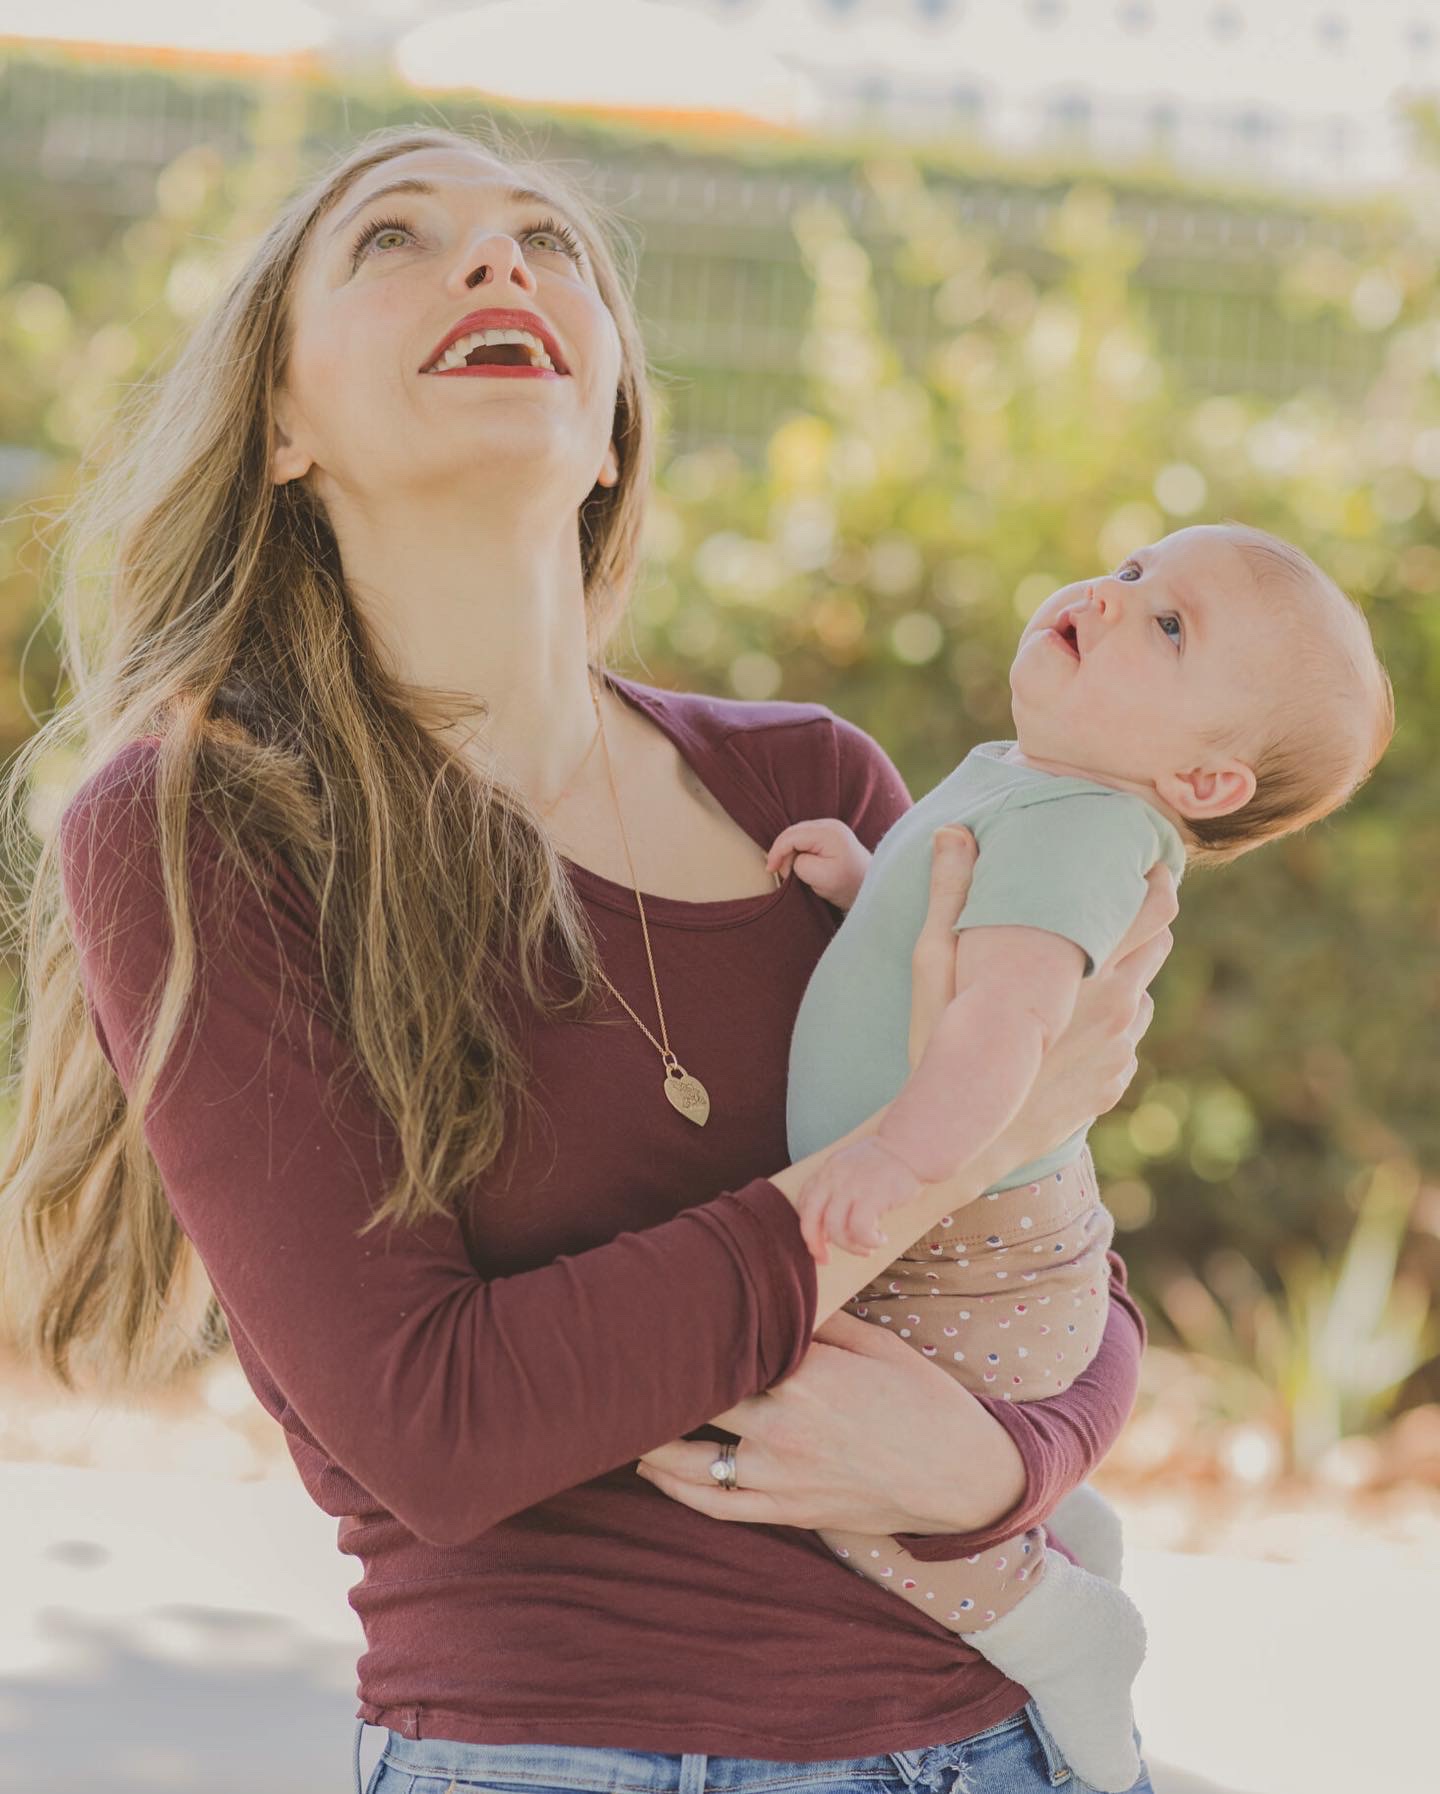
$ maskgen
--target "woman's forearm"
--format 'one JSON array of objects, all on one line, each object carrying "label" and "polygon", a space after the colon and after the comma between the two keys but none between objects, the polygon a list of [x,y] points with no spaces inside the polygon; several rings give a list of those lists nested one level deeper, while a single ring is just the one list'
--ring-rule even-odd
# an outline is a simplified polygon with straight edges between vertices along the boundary
[{"label": "woman's forearm", "polygon": [[[918,1537],[964,1537],[993,1527],[998,1520],[1018,1510],[1031,1486],[1026,1458],[1015,1438],[984,1404],[960,1384],[948,1379],[936,1391],[936,1411],[923,1459],[915,1468],[930,1472],[932,1495],[912,1496],[916,1510],[934,1516]],[[902,1541],[917,1536],[901,1534]]]},{"label": "woman's forearm", "polygon": [[[817,1285],[816,1328],[842,1307],[845,1302],[883,1273],[898,1255],[933,1228],[956,1207],[966,1205],[1004,1173],[1010,1162],[1003,1145],[998,1154],[993,1143],[943,1182],[925,1186],[912,1201],[887,1213],[885,1220],[888,1241],[867,1255],[851,1255],[831,1242],[829,1263],[816,1266]],[[768,1179],[798,1208],[799,1193],[829,1154],[876,1131],[890,1108],[888,1103],[838,1140],[771,1175]]]}]

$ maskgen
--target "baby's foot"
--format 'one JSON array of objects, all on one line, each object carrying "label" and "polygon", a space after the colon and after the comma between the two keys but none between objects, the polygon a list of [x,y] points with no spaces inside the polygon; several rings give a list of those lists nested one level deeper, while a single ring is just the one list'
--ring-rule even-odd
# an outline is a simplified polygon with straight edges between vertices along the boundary
[{"label": "baby's foot", "polygon": [[1015,1608],[983,1632],[964,1635],[981,1654],[1028,1690],[1066,1762],[1080,1778],[1105,1794],[1124,1794],[1140,1776],[1142,1766],[1135,1746],[1131,1687],[1145,1654],[1145,1627],[1137,1608],[1117,1586],[1072,1564],[1052,1550],[1046,1550],[1045,1573]]}]

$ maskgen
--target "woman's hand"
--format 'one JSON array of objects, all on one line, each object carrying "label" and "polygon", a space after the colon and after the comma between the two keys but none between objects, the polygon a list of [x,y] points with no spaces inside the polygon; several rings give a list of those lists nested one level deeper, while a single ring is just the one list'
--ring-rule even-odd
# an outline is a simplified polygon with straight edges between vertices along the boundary
[{"label": "woman's hand", "polygon": [[955,997],[957,940],[953,927],[967,899],[978,848],[971,831],[962,825],[946,825],[936,830],[932,839],[931,878],[927,913],[911,954],[912,979],[908,1058],[911,1071],[917,1069],[936,1023]]},{"label": "woman's hand", "polygon": [[725,1490],[708,1473],[719,1449],[713,1442],[677,1440],[646,1453],[637,1470],[671,1498],[717,1519],[880,1534],[970,1532],[1013,1509],[1024,1492],[1024,1466],[1008,1434],[966,1390],[895,1335],[841,1310],[827,1318],[795,1372],[767,1392],[741,1400],[709,1423],[741,1437],[736,1458],[737,1489]]}]

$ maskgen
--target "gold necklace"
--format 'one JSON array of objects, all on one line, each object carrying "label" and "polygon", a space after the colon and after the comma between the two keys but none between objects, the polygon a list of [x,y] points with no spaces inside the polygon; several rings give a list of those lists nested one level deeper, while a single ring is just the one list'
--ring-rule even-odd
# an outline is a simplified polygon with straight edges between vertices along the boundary
[{"label": "gold necklace", "polygon": [[600,736],[600,727],[597,719],[597,728],[581,761],[576,767],[569,782],[548,805],[538,807],[541,817],[548,818],[559,803],[568,794],[576,779],[587,763],[596,743]]},{"label": "gold necklace", "polygon": [[670,1048],[642,899],[619,804],[597,693],[592,680],[591,691],[611,792],[637,902],[664,1047],[656,1040],[602,970],[599,975],[659,1053],[665,1066],[664,1089],[666,1097],[679,1113],[702,1127],[707,1123],[711,1106],[708,1093],[702,1083],[681,1066]]}]

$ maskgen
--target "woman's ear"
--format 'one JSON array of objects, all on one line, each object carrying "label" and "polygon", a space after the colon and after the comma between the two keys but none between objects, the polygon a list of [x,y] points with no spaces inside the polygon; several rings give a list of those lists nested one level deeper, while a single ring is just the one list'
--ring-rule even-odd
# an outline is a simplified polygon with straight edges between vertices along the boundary
[{"label": "woman's ear", "polygon": [[1252,800],[1256,787],[1256,777],[1252,768],[1237,760],[1227,760],[1213,766],[1202,766],[1183,772],[1161,774],[1155,781],[1156,793],[1174,810],[1187,819],[1198,820],[1223,816],[1239,810]]},{"label": "woman's ear", "polygon": [[293,439],[287,427],[289,408],[285,395],[277,393],[274,409],[274,444],[271,458],[272,480],[274,484],[283,484],[300,477],[313,465],[313,457],[305,453]]},{"label": "woman's ear", "polygon": [[618,456],[613,439],[607,446],[607,448],[600,472],[595,483],[605,487],[613,487],[618,483],[619,475]]}]

